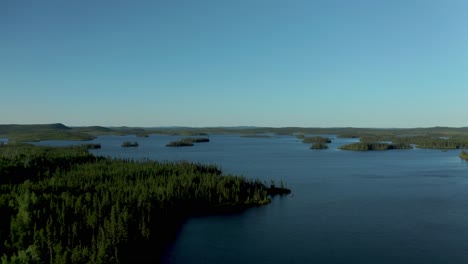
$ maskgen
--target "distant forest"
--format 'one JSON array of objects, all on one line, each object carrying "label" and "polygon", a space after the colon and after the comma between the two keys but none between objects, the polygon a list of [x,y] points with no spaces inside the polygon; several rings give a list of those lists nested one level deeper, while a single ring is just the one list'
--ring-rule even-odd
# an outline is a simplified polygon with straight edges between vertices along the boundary
[{"label": "distant forest", "polygon": [[[27,142],[53,139],[74,140],[90,140],[100,135],[124,135],[133,134],[139,137],[145,137],[151,134],[158,134],[188,136],[205,136],[211,134],[238,134],[242,136],[253,137],[267,137],[271,135],[335,135],[339,137],[356,138],[361,138],[364,142],[392,141],[396,139],[399,141],[393,143],[408,143],[420,145],[424,141],[428,143],[427,139],[447,139],[456,140],[459,147],[461,143],[465,144],[468,140],[468,127],[458,128],[443,127],[421,128],[395,129],[353,128],[313,128],[291,127],[276,128],[268,127],[213,127],[201,128],[179,127],[134,128],[130,127],[113,127],[111,128],[99,126],[83,127],[71,127],[59,123],[55,124],[35,125],[0,125],[0,138],[7,138],[11,141],[18,142]],[[430,143],[424,146],[431,147]]]},{"label": "distant forest", "polygon": [[[35,125],[0,125],[0,138],[8,138],[10,142],[29,142],[45,140],[90,140],[100,135],[124,135],[133,134],[139,137],[146,137],[152,134],[186,136],[181,140],[169,142],[167,146],[173,147],[192,146],[196,143],[210,141],[206,136],[213,134],[237,134],[242,137],[267,138],[276,135],[293,135],[304,142],[311,144],[311,149],[327,149],[330,138],[316,135],[333,135],[344,138],[359,138],[361,144],[356,144],[341,146],[341,150],[356,150],[360,151],[377,150],[423,148],[443,149],[468,149],[468,127],[458,128],[442,127],[399,129],[348,128],[312,128],[290,127],[279,128],[263,127],[215,127],[199,128],[181,127],[147,128],[116,127],[110,128],[98,126],[84,127],[70,127],[57,123],[58,124]],[[137,146],[136,141],[123,144],[122,147]],[[196,138],[189,137],[196,136]]]},{"label": "distant forest", "polygon": [[[291,192],[281,183],[277,185],[232,175],[223,175],[217,166],[190,163],[123,160],[92,156],[87,151],[91,148],[100,148],[100,144],[88,144],[78,147],[59,148],[47,147],[35,147],[21,142],[55,139],[72,140],[90,140],[99,135],[121,135],[134,134],[140,137],[145,137],[151,134],[181,135],[189,137],[169,144],[208,142],[210,134],[237,134],[241,136],[256,137],[283,135],[294,135],[314,149],[327,149],[331,139],[320,135],[334,135],[338,137],[359,138],[359,142],[340,147],[341,149],[360,151],[417,148],[451,149],[468,149],[468,128],[367,129],[353,128],[261,128],[254,127],[232,128],[142,128],[68,127],[62,124],[45,125],[0,125],[0,138],[8,138],[8,143],[0,145],[0,242],[0,257],[3,263],[113,263],[143,261],[158,261],[166,245],[173,239],[178,229],[189,216],[239,212],[247,208],[269,203],[272,195]],[[123,142],[122,147],[138,146],[136,142]],[[468,160],[468,151],[461,151],[460,158]]]}]

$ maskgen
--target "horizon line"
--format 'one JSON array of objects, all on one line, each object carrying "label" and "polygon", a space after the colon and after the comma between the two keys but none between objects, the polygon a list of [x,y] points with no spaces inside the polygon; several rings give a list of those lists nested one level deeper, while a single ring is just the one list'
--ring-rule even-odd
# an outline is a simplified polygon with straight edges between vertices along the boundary
[{"label": "horizon line", "polygon": [[37,126],[58,125],[62,125],[71,128],[95,127],[114,128],[159,128],[168,129],[172,128],[185,129],[196,129],[219,128],[243,128],[247,129],[252,128],[269,128],[276,129],[291,128],[314,129],[418,129],[441,128],[448,128],[459,129],[468,128],[468,126],[462,126],[458,127],[454,126],[426,126],[404,127],[383,127],[349,126],[331,126],[327,127],[321,126],[270,126],[245,125],[241,125],[231,126],[226,125],[198,126],[171,125],[147,126],[112,125],[67,125],[58,121],[57,123],[12,123],[6,124],[0,123],[0,126]]}]

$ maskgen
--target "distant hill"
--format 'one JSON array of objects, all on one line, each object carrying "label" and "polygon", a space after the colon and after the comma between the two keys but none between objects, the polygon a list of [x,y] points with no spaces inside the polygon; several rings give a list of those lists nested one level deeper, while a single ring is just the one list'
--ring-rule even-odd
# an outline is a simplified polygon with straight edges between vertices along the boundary
[{"label": "distant hill", "polygon": [[24,132],[37,131],[41,131],[54,130],[52,131],[61,130],[71,130],[71,128],[64,125],[64,124],[59,123],[56,123],[52,124],[38,124],[24,125],[12,124],[0,125],[0,134],[13,133]]},{"label": "distant hill", "polygon": [[77,129],[85,131],[95,131],[110,132],[113,130],[110,128],[105,127],[101,126],[89,126],[87,127],[73,127],[73,129]]},{"label": "distant hill", "polygon": [[91,126],[87,127],[72,127],[73,130],[77,132],[86,133],[95,136],[105,134],[112,134],[113,130],[113,129],[105,127],[99,126]]},{"label": "distant hill", "polygon": [[31,141],[52,140],[56,139],[58,140],[62,139],[67,140],[90,140],[94,138],[92,135],[78,131],[75,131],[71,128],[60,123],[53,124],[45,124],[23,125],[12,124],[8,125],[0,125],[0,137],[4,137],[9,139],[11,141],[24,142]]},{"label": "distant hill", "polygon": [[69,127],[60,123],[50,124],[18,125],[16,124],[0,125],[0,137],[20,142],[31,141],[49,140],[53,139],[62,140],[90,140],[100,135],[123,135],[134,134],[140,137],[145,137],[151,134],[182,135],[185,136],[204,136],[212,134],[265,135],[263,134],[274,135],[335,135],[340,137],[359,138],[374,142],[390,140],[396,137],[406,137],[427,136],[435,138],[450,138],[460,140],[468,139],[468,127],[457,128],[445,127],[415,128],[355,128],[351,127],[335,128],[315,128],[293,127],[282,127],[278,128],[270,127],[256,127],[252,126],[234,127],[155,127],[151,128],[133,127],[108,127],[98,126],[76,127]]}]

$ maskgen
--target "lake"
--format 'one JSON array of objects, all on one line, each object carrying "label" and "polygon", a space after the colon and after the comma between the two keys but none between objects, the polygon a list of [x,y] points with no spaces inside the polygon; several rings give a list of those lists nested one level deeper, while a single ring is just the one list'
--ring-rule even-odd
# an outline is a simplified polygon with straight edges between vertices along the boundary
[{"label": "lake", "polygon": [[[292,196],[275,197],[270,205],[250,209],[238,215],[190,218],[182,228],[176,242],[168,248],[163,263],[379,263],[468,263],[468,163],[458,158],[459,150],[442,151],[421,149],[372,152],[354,152],[337,150],[338,146],[359,140],[334,138],[328,150],[312,150],[293,136],[275,136],[271,138],[242,138],[237,135],[210,135],[210,143],[198,143],[194,147],[176,148],[164,147],[168,142],[182,138],[175,136],[152,135],[146,138],[131,136],[102,136],[88,143],[100,143],[102,148],[90,152],[100,155],[127,158],[147,158],[159,160],[185,160],[219,165],[224,173],[240,174],[247,177],[286,182],[293,192]],[[43,141],[35,144],[42,145],[70,145],[71,141]],[[123,148],[119,145],[124,141],[139,141],[139,148]]]}]

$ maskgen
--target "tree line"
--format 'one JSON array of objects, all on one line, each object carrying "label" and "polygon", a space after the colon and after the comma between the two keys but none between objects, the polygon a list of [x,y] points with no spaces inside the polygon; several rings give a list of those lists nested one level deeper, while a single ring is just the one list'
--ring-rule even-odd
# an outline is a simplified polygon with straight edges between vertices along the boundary
[{"label": "tree line", "polygon": [[364,151],[380,150],[401,149],[410,149],[413,147],[409,144],[406,144],[402,143],[398,144],[380,143],[374,143],[358,142],[338,147],[343,150]]},{"label": "tree line", "polygon": [[468,148],[468,138],[464,137],[441,137],[424,135],[408,136],[392,136],[388,135],[384,136],[370,135],[366,135],[359,140],[362,142],[369,142],[390,141],[395,144],[412,144],[419,148],[444,149],[459,149]]}]

